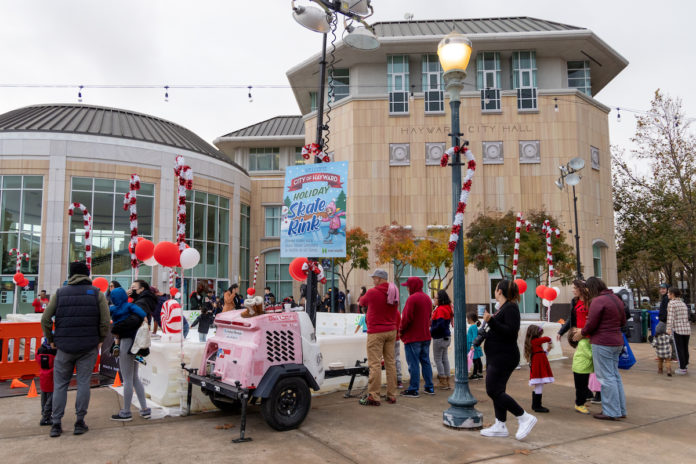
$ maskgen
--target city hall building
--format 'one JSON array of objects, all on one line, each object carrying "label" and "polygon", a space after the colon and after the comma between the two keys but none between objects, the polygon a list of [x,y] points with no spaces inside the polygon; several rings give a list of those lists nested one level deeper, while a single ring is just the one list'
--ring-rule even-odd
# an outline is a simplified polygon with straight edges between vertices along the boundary
[{"label": "city hall building", "polygon": [[[396,222],[411,229],[416,237],[427,237],[429,231],[451,225],[451,168],[442,168],[438,162],[450,143],[450,113],[436,50],[438,42],[453,29],[467,35],[474,44],[461,104],[461,130],[478,162],[464,224],[465,228],[481,213],[544,209],[557,219],[565,232],[573,227],[570,194],[555,187],[560,167],[576,156],[586,161],[577,190],[581,260],[584,274],[601,276],[610,285],[617,285],[611,181],[608,118],[609,108],[594,98],[627,64],[626,60],[589,29],[524,17],[466,20],[387,22],[373,24],[381,48],[367,53],[339,43],[334,53],[333,94],[324,110],[330,114],[327,150],[335,161],[349,161],[347,227],[360,227],[374,236],[375,228]],[[319,53],[286,72],[302,116],[278,116],[219,137],[213,144],[250,173],[252,187],[251,254],[260,256],[267,280],[284,296],[293,285],[286,270],[290,259],[280,257],[278,236],[285,166],[302,163],[301,146],[314,141],[316,130],[317,91]],[[467,268],[467,304],[489,304],[499,275]],[[352,272],[349,286],[353,294],[371,283],[367,272]],[[533,291],[526,294],[521,307],[526,314],[538,312]],[[403,277],[426,275],[419,269],[407,268]],[[570,301],[569,292],[564,292],[558,302]]]},{"label": "city hall building", "polygon": [[[554,185],[561,165],[578,156],[586,161],[577,187],[581,262],[584,274],[601,276],[610,286],[617,283],[610,167],[609,110],[594,97],[627,65],[627,61],[590,30],[539,19],[506,18],[374,23],[381,47],[373,52],[357,51],[338,41],[334,55],[333,92],[323,111],[330,116],[327,150],[334,161],[349,161],[347,228],[360,227],[374,237],[376,228],[396,221],[420,238],[451,224],[451,168],[440,168],[440,156],[450,145],[450,113],[436,51],[438,42],[452,30],[466,34],[474,44],[461,105],[461,128],[478,163],[464,223],[465,228],[481,213],[544,209],[557,219],[565,232],[573,227],[571,196]],[[94,217],[93,274],[126,283],[131,279],[128,213],[121,208],[132,172],[140,175],[142,188],[138,193],[139,234],[156,241],[175,239],[176,184],[173,159],[181,153],[194,171],[194,190],[187,193],[188,243],[201,252],[201,263],[183,277],[187,295],[202,280],[218,294],[232,282],[247,287],[255,255],[261,258],[257,289],[268,285],[279,299],[300,292],[287,271],[291,258],[281,258],[279,241],[285,167],[304,162],[300,147],[315,140],[319,53],[286,72],[301,114],[274,117],[216,138],[212,147],[189,130],[159,118],[125,110],[81,105],[36,105],[0,115],[0,315],[11,311],[14,295],[15,258],[7,253],[14,247],[31,255],[21,270],[31,282],[30,288],[19,292],[20,311],[28,311],[37,289],[52,292],[66,280],[69,261],[84,257],[84,233],[81,216],[67,217],[68,206],[75,200],[86,205]],[[467,268],[467,304],[488,304],[500,275]],[[139,275],[161,287],[169,278],[160,267],[139,266]],[[352,272],[348,288],[357,296],[362,285],[372,285],[367,272]],[[520,308],[530,317],[537,317],[534,292],[527,292]],[[424,271],[408,267],[402,277],[427,276]],[[570,300],[568,291],[558,301]]]}]

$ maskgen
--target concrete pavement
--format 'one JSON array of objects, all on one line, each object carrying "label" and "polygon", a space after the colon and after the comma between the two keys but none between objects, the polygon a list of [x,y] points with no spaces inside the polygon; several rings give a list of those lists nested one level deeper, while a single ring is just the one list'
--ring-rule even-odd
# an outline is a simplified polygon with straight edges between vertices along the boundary
[{"label": "concrete pavement", "polygon": [[[469,462],[526,463],[692,463],[696,462],[696,372],[686,376],[657,376],[653,349],[647,344],[634,344],[633,349],[639,361],[630,371],[622,371],[627,400],[628,418],[619,422],[601,421],[576,413],[573,408],[574,391],[569,359],[551,363],[557,383],[544,388],[544,405],[551,409],[550,414],[536,414],[540,422],[522,443],[512,438],[485,438],[474,432],[450,430],[442,426],[442,411],[447,408],[448,391],[413,399],[400,397],[396,405],[383,404],[379,407],[364,407],[338,393],[313,398],[311,411],[300,429],[282,433],[273,431],[262,421],[258,407],[250,408],[247,432],[253,442],[239,444],[230,443],[238,434],[239,417],[215,412],[186,417],[146,421],[136,416],[129,424],[110,421],[109,416],[118,411],[122,398],[109,388],[93,389],[89,413],[86,419],[91,431],[81,436],[72,436],[74,392],[69,393],[63,437],[48,438],[49,427],[39,427],[39,398],[16,397],[0,399],[0,454],[3,462],[22,463],[52,462],[121,463],[239,462],[366,463],[465,463]],[[530,408],[531,398],[527,367],[514,372],[507,391],[526,408]],[[486,425],[494,421],[492,403],[486,396],[483,380],[470,383]],[[510,416],[507,422],[512,436],[516,430],[516,420]],[[590,405],[591,412],[601,412],[600,405]],[[233,424],[232,428],[220,429],[224,424]]]}]

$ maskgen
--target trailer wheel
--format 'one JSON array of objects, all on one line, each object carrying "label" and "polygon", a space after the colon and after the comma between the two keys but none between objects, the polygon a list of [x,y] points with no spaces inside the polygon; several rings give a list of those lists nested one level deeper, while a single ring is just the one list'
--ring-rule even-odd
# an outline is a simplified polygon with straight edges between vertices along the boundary
[{"label": "trailer wheel", "polygon": [[311,403],[311,396],[309,388],[305,380],[299,377],[287,377],[279,380],[273,388],[269,397],[263,399],[261,406],[261,412],[264,419],[270,426],[276,430],[281,431],[289,430],[297,427],[302,423],[310,409]]},{"label": "trailer wheel", "polygon": [[212,396],[210,398],[213,405],[222,411],[229,414],[239,414],[241,411],[241,401],[230,402],[217,399]]}]

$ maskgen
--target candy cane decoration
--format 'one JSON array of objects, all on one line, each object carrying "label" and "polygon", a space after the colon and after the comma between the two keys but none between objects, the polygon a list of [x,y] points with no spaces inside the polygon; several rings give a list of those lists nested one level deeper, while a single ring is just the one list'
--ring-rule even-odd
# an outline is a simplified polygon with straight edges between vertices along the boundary
[{"label": "candy cane decoration", "polygon": [[523,223],[526,227],[526,232],[530,232],[531,223],[528,221],[523,219],[522,213],[518,211],[516,222],[515,233],[515,237],[513,257],[513,262],[512,277],[514,281],[517,273],[518,264],[521,229]]},{"label": "candy cane decoration", "polygon": [[180,276],[174,269],[170,268],[169,273],[169,286],[170,290],[173,286],[174,288],[174,280],[176,277],[180,277]]},{"label": "candy cane decoration", "polygon": [[9,255],[15,255],[17,256],[16,263],[16,273],[19,273],[21,270],[21,258],[25,258],[26,262],[30,260],[30,255],[27,253],[20,253],[18,249],[17,248],[13,248],[9,251]]},{"label": "candy cane decoration", "polygon": [[449,148],[442,157],[440,163],[442,167],[446,167],[449,161],[450,156],[459,153],[463,153],[467,159],[467,171],[463,183],[459,201],[455,214],[448,246],[450,252],[454,252],[456,248],[463,222],[463,218],[472,184],[472,180],[476,167],[475,159],[473,155],[466,145],[462,145],[461,147],[457,146]]},{"label": "candy cane decoration", "polygon": [[76,208],[80,209],[83,215],[83,222],[85,230],[85,243],[86,265],[91,272],[91,268],[92,238],[92,217],[87,209],[83,204],[75,202],[70,205],[68,209],[68,215],[73,217],[74,209]]},{"label": "candy cane decoration", "polygon": [[135,254],[135,248],[137,244],[137,238],[138,234],[137,225],[138,227],[137,218],[136,191],[140,189],[140,177],[136,174],[132,174],[130,177],[130,190],[125,194],[123,208],[125,210],[129,210],[130,214],[130,230],[131,266],[135,271],[135,276],[137,279],[138,261]]},{"label": "candy cane decoration", "polygon": [[186,206],[186,190],[191,190],[193,186],[193,173],[191,167],[185,164],[184,157],[180,155],[176,157],[176,165],[174,171],[179,183],[178,190],[177,226],[177,238],[176,242],[182,252],[185,248]]},{"label": "candy cane decoration", "polygon": [[255,288],[256,286],[257,277],[259,265],[260,263],[259,256],[257,256],[254,258],[255,266],[253,278],[253,283],[252,288]]},{"label": "candy cane decoration", "polygon": [[551,227],[549,220],[545,220],[542,227],[542,231],[546,233],[547,256],[547,260],[549,267],[549,285],[554,273],[551,238],[553,233],[558,239],[560,236],[560,230],[557,228]]}]

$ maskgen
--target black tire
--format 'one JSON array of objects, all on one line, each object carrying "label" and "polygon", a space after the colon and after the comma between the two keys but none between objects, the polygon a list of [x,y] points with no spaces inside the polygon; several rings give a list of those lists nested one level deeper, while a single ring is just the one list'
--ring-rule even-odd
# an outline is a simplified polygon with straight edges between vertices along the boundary
[{"label": "black tire", "polygon": [[309,411],[311,406],[311,393],[306,381],[300,377],[287,377],[279,380],[272,389],[270,396],[262,401],[261,408],[261,412],[264,419],[274,430],[283,431],[296,428],[302,423]]},{"label": "black tire", "polygon": [[229,414],[241,414],[241,402],[239,401],[230,402],[218,399],[211,395],[210,397],[211,401],[214,405],[216,407],[222,411]]}]

